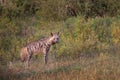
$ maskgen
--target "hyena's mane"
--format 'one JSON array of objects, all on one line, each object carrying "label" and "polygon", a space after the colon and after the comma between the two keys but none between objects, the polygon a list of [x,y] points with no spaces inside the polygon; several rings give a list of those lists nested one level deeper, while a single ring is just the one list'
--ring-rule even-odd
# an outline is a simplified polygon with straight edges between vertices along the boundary
[{"label": "hyena's mane", "polygon": [[26,46],[33,44],[37,42],[45,42],[51,37],[44,37],[37,40],[33,41],[32,41],[28,43],[25,45],[24,46],[24,47],[28,47]]}]

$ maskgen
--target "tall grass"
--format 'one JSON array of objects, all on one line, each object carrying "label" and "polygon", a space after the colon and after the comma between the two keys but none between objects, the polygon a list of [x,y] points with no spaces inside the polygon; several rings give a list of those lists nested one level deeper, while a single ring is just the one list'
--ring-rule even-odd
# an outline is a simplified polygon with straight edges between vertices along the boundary
[{"label": "tall grass", "polygon": [[[118,17],[105,17],[103,18],[99,17],[93,18],[89,18],[87,22],[83,17],[70,18],[64,21],[55,21],[57,22],[52,21],[48,22],[46,21],[42,21],[35,17],[31,17],[33,18],[22,19],[20,22],[17,18],[15,21],[11,22],[7,21],[7,19],[3,19],[6,21],[0,22],[1,27],[0,28],[1,35],[0,48],[1,46],[0,53],[0,63],[1,61],[0,68],[0,78],[3,80],[9,79],[11,80],[15,80],[19,78],[21,80],[40,80],[38,79],[45,80],[97,80],[102,80],[106,79],[111,80],[117,80],[119,79],[120,69],[119,71],[120,65],[119,61],[120,55],[119,53],[120,49],[120,35],[119,37],[120,29],[120,18]],[[51,32],[57,32],[60,31],[60,42],[51,48],[49,55],[49,63],[48,65],[44,65],[43,60],[43,55],[38,56],[38,58],[33,57],[30,68],[27,70],[24,69],[22,64],[19,60],[19,53],[22,46],[32,41],[39,39],[43,37],[49,36]],[[2,27],[2,25],[7,27],[6,28]]]}]

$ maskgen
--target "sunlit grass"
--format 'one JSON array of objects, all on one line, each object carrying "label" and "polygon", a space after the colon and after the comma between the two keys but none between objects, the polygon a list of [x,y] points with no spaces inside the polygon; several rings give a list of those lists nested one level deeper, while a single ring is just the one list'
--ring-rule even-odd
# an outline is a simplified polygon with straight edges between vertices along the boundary
[{"label": "sunlit grass", "polygon": [[24,68],[21,62],[13,62],[12,66],[10,69],[9,65],[5,67],[3,71],[2,69],[1,78],[3,80],[17,80],[19,77],[19,80],[40,80],[38,79],[45,80],[64,80],[107,80],[119,80],[120,69],[119,71],[120,66],[119,57],[106,54],[100,53],[100,55],[95,57],[80,56],[82,57],[75,59],[68,59],[59,61],[49,62],[50,63],[46,65],[38,60],[31,61],[31,67],[30,65],[29,69],[24,69]]},{"label": "sunlit grass", "polygon": [[[108,17],[104,18],[97,17],[93,19],[94,18],[89,18],[87,22],[83,17],[78,17],[76,18],[69,18],[68,20],[64,21],[52,22],[54,21],[48,22],[44,22],[44,21],[39,23],[39,20],[35,19],[34,18],[34,22],[29,23],[29,22],[26,23],[23,21],[20,22],[23,27],[22,27],[24,32],[24,26],[28,30],[25,36],[20,35],[18,36],[13,35],[11,39],[11,36],[10,38],[6,36],[5,39],[6,44],[2,47],[0,55],[1,60],[0,69],[0,79],[3,80],[55,80],[119,80],[120,70],[120,53],[119,55],[120,49],[120,36],[119,38],[120,29],[119,24],[120,26],[120,19],[118,18],[112,18]],[[29,69],[25,69],[19,58],[19,52],[22,46],[32,41],[39,39],[43,37],[49,36],[51,32],[57,32],[60,31],[60,42],[52,47],[50,50],[49,55],[49,63],[45,66],[43,59],[43,54],[39,55],[37,59],[34,57],[32,58]],[[18,29],[14,27],[16,25],[11,23],[7,25],[12,25],[13,28]],[[14,31],[12,31],[11,34],[14,34]],[[11,45],[10,49],[8,47]],[[5,54],[10,54],[8,55],[3,55]],[[26,26],[30,26],[31,27],[26,27]]]}]

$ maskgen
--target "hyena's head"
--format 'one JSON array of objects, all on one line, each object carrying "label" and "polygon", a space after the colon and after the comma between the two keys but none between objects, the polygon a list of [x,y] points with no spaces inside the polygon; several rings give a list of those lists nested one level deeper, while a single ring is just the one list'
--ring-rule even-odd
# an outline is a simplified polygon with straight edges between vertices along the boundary
[{"label": "hyena's head", "polygon": [[51,44],[55,44],[59,42],[60,34],[59,32],[56,34],[51,33],[51,35],[49,41]]}]

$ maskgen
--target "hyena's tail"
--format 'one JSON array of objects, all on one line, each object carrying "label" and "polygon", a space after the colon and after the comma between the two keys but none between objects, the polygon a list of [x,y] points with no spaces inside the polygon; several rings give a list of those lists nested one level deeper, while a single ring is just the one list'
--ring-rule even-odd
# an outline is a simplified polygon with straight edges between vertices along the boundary
[{"label": "hyena's tail", "polygon": [[28,52],[26,47],[23,47],[21,50],[20,55],[21,61],[24,62],[26,60]]}]

